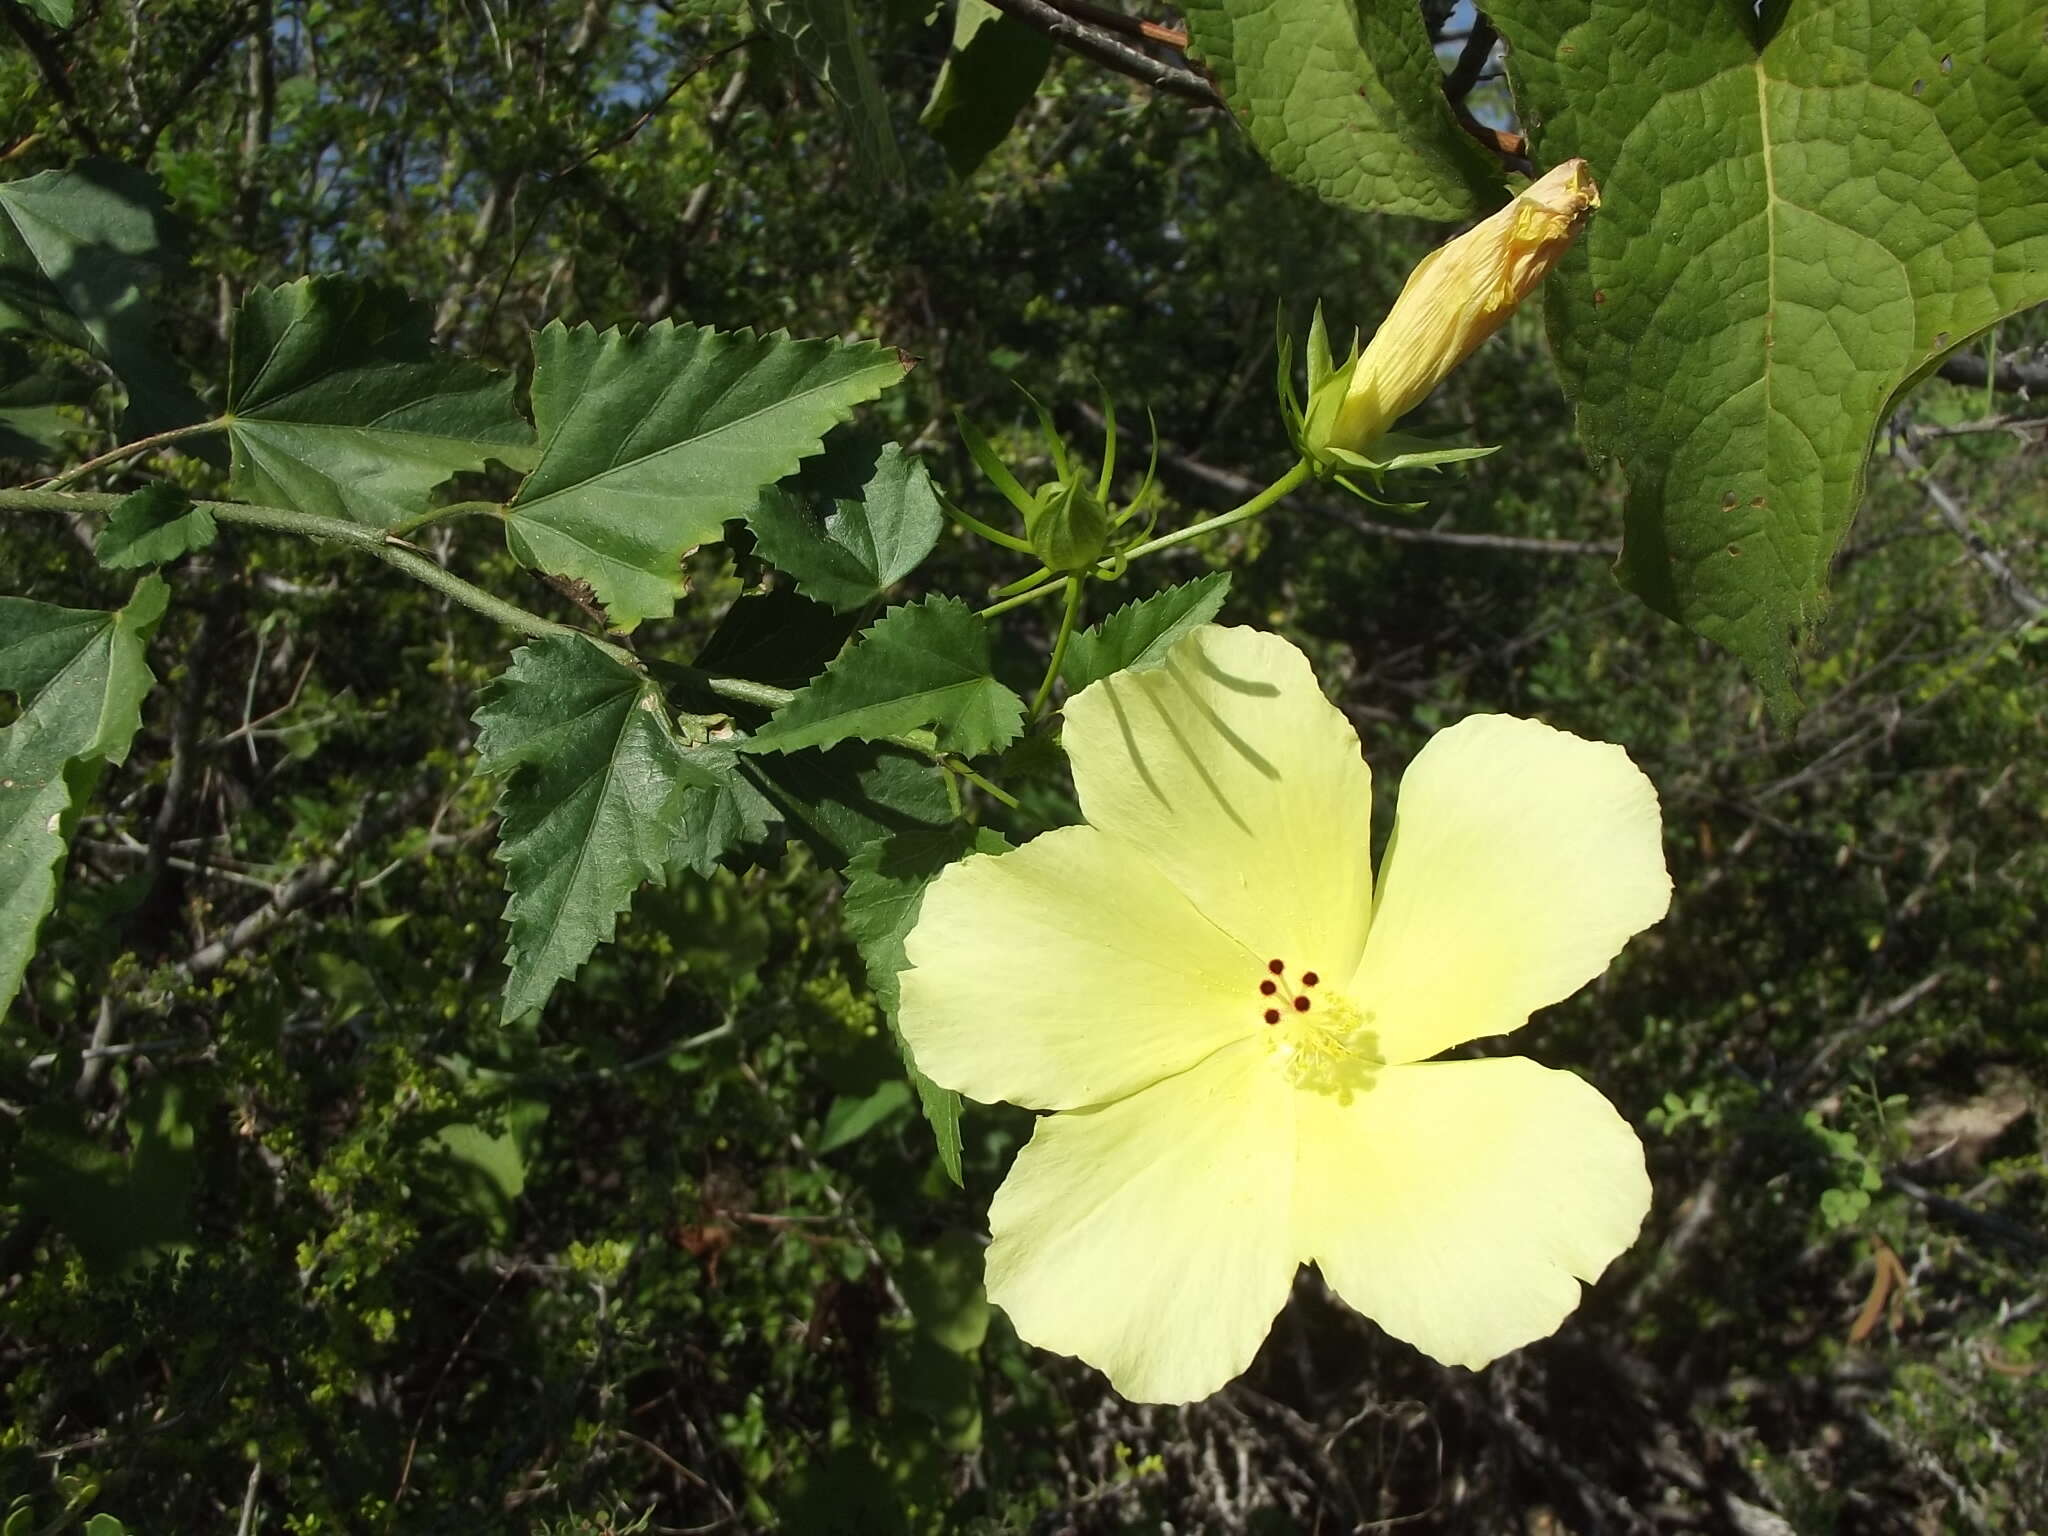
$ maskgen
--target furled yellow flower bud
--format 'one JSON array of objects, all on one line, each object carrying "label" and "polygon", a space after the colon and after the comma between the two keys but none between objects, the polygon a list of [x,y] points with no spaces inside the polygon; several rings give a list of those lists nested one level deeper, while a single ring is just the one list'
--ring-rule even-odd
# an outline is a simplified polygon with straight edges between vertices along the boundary
[{"label": "furled yellow flower bud", "polygon": [[1408,279],[1391,312],[1358,359],[1325,445],[1360,452],[1428,395],[1444,377],[1501,326],[1562,255],[1600,198],[1586,161],[1575,158],[1556,167],[1483,223],[1427,255]]}]

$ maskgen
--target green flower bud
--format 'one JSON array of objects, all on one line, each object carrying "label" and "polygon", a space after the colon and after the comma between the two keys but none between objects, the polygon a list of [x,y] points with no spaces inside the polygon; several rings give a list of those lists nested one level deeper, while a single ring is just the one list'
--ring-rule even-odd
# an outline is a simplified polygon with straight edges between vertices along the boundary
[{"label": "green flower bud", "polygon": [[1039,488],[1026,518],[1026,536],[1032,551],[1047,568],[1055,573],[1088,570],[1104,555],[1112,525],[1108,510],[1092,488],[1077,479],[1071,482],[1053,481]]}]

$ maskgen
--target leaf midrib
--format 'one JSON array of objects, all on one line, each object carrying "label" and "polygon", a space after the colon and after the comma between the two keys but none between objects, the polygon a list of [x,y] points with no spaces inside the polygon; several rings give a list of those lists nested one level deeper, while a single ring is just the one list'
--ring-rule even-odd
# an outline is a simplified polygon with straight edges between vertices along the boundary
[{"label": "leaf midrib", "polygon": [[[798,393],[779,396],[774,401],[710,430],[684,438],[630,460],[612,464],[603,470],[524,502],[516,496],[507,508],[508,514],[527,512],[562,497],[569,496],[673,454],[711,442],[721,435],[751,423],[782,407],[800,405],[835,388],[860,379],[870,368],[864,367]],[[708,499],[726,493],[713,491],[675,497],[679,502]],[[544,449],[535,476],[545,467],[548,451]],[[872,366],[877,369],[887,366],[879,355]]]}]

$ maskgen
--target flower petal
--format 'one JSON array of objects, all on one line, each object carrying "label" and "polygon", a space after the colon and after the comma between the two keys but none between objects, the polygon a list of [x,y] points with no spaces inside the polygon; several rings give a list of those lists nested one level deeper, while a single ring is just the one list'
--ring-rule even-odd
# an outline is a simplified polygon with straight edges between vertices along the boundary
[{"label": "flower petal", "polygon": [[1192,1065],[1259,1027],[1261,962],[1215,928],[1153,867],[1090,826],[1054,829],[1008,855],[970,857],[951,866],[928,888],[905,950],[912,969],[902,973],[899,1025],[917,1066],[935,1082],[984,1102],[1004,1100],[1031,1108],[1065,1109],[1117,1099]]},{"label": "flower petal", "polygon": [[1245,1041],[1219,1052],[1193,1069],[1110,1105],[1043,1118],[992,1202],[985,1282],[990,1299],[1005,1309],[1020,1336],[1039,1347],[1078,1356],[1103,1371],[1120,1394],[1137,1401],[1184,1402],[1207,1396],[1248,1367],[1287,1296],[1298,1265],[1289,1230],[1296,1091],[1274,1070],[1262,1041]]},{"label": "flower petal", "polygon": [[1529,719],[1480,714],[1442,731],[1421,749],[1401,782],[1393,837],[1382,863],[1379,899],[1351,994],[1366,1012],[1385,1061],[1418,1061],[1469,1039],[1516,1029],[1536,1009],[1566,998],[1604,970],[1630,937],[1664,916],[1670,896],[1655,789],[1619,746],[1585,740]]},{"label": "flower petal", "polygon": [[1085,689],[1065,705],[1064,737],[1085,819],[1142,852],[1212,921],[1256,952],[1329,975],[1348,974],[1360,950],[1370,910],[1370,779],[1352,724],[1322,695],[1305,655],[1278,636],[1247,629],[1204,626],[1178,641],[1158,668],[1115,675]]},{"label": "flower petal", "polygon": [[1477,1368],[1515,1348],[1552,1333],[1580,1301],[1580,1279],[1590,1283],[1634,1240],[1651,1200],[1640,1141],[1607,1100],[1582,1079],[1521,1057],[1390,1066],[1346,1102],[1333,1095],[1302,1094],[1295,1204],[1298,1248],[1349,1305],[1440,1362]]}]

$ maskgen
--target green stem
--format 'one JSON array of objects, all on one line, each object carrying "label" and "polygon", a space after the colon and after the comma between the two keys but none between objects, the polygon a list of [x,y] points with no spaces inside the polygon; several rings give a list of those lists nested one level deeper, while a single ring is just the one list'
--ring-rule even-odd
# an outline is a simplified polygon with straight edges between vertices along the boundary
[{"label": "green stem", "polygon": [[1045,714],[1082,606],[1086,582],[1071,579],[1067,585],[1067,594],[1061,622],[1045,674],[1032,706],[1030,717],[1033,722],[1041,719]]},{"label": "green stem", "polygon": [[1304,459],[1270,485],[1237,508],[1141,543],[1123,552],[1123,558],[1128,561],[1228,527],[1260,515],[1311,477],[1313,467]]},{"label": "green stem", "polygon": [[1056,581],[1037,586],[990,604],[978,610],[976,615],[984,618],[991,617],[1031,602],[1072,585],[1078,578],[1068,576]]},{"label": "green stem", "polygon": [[951,774],[969,782],[1011,810],[1021,810],[1019,801],[971,768],[964,762],[952,756],[941,756],[935,760]]},{"label": "green stem", "polygon": [[769,709],[781,708],[796,696],[793,691],[746,679],[702,673],[697,673],[694,680],[716,696]]},{"label": "green stem", "polygon": [[391,525],[387,531],[393,536],[405,537],[427,526],[467,516],[480,515],[503,516],[505,509],[502,503],[484,500],[470,500],[429,509]]},{"label": "green stem", "polygon": [[[1312,466],[1304,459],[1263,490],[1233,509],[1147,541],[1120,552],[1114,559],[1101,562],[1087,574],[1104,575],[1115,567],[1115,561],[1127,562],[1257,517],[1312,477]],[[1030,602],[1082,579],[1070,575],[1060,583],[1049,583],[995,602],[976,611],[980,617],[988,618]]]},{"label": "green stem", "polygon": [[[228,502],[202,501],[193,503],[220,521],[352,546],[390,565],[432,589],[514,631],[532,637],[572,636],[584,639],[618,661],[637,670],[641,665],[633,653],[572,626],[550,620],[491,594],[447,570],[382,529],[311,513]],[[57,492],[38,490],[0,490],[0,511],[110,512],[125,498],[109,493]]]},{"label": "green stem", "polygon": [[59,491],[75,483],[101,468],[176,441],[225,429],[225,420],[215,420],[168,430],[147,436],[119,446],[57,475],[44,483],[39,489],[52,492]]}]

